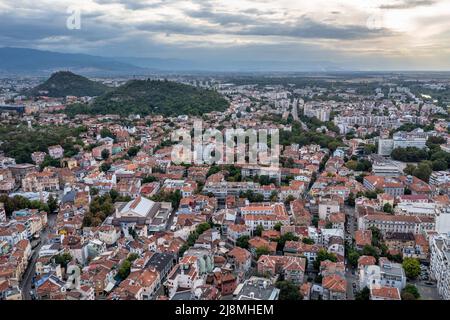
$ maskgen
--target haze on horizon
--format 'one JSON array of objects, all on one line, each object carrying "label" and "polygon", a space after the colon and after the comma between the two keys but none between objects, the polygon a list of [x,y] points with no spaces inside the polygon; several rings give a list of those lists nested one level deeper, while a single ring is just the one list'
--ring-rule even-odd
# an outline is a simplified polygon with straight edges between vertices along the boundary
[{"label": "haze on horizon", "polygon": [[[324,61],[338,66],[343,69],[359,70],[450,70],[450,0],[317,0],[311,1],[269,0],[78,0],[0,0],[0,46],[21,47],[70,53],[82,53],[112,57],[147,57],[185,59],[200,62],[220,63],[238,61],[272,61],[293,62]],[[78,8],[81,13],[81,30],[71,30],[66,27],[69,8]]]}]

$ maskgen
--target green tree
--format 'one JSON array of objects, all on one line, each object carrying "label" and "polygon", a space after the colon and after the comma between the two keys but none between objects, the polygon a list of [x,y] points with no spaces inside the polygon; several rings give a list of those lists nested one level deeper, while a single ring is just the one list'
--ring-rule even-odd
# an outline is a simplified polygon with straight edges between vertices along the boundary
[{"label": "green tree", "polygon": [[111,164],[106,162],[103,162],[100,166],[100,171],[104,172],[108,172],[106,171],[110,170],[111,166]]},{"label": "green tree", "polygon": [[245,235],[240,237],[236,240],[236,246],[246,249],[248,249],[249,245],[250,236]]},{"label": "green tree", "polygon": [[256,228],[255,232],[254,230],[254,235],[260,237],[262,233],[263,230],[264,232],[264,227],[262,225],[258,225]]},{"label": "green tree", "polygon": [[157,180],[157,178],[151,175],[147,175],[149,176],[144,177],[141,182],[143,183],[141,184],[149,183],[153,182]]},{"label": "green tree", "polygon": [[136,146],[133,146],[129,148],[127,152],[127,154],[131,157],[136,156],[140,149],[140,148]]},{"label": "green tree", "polygon": [[392,205],[389,203],[385,203],[383,207],[383,211],[387,213],[391,213],[390,214],[394,213],[394,211]]},{"label": "green tree", "polygon": [[320,266],[320,264],[322,261],[329,260],[333,262],[337,262],[337,258],[335,254],[332,253],[328,253],[327,250],[323,249],[320,249],[317,254],[316,260],[315,260],[313,265],[316,270],[319,270]]},{"label": "green tree", "polygon": [[257,248],[255,252],[256,256],[256,259],[260,259],[258,258],[263,255],[268,255],[270,252],[268,247],[264,246],[262,247]]},{"label": "green tree", "polygon": [[102,138],[104,138],[109,137],[114,139],[115,137],[114,135],[108,128],[104,127],[100,130],[100,134]]},{"label": "green tree", "polygon": [[405,271],[406,276],[410,279],[416,279],[420,273],[420,263],[418,259],[412,258],[406,257],[408,258],[404,258],[402,265]]},{"label": "green tree", "polygon": [[376,258],[377,260],[379,257],[379,252],[377,248],[373,246],[367,245],[363,246],[362,255],[372,256]]},{"label": "green tree", "polygon": [[407,284],[401,293],[401,296],[403,300],[416,300],[421,298],[420,294],[416,286],[411,284]]},{"label": "green tree", "polygon": [[69,252],[66,252],[59,254],[54,257],[55,263],[60,265],[61,267],[66,269],[68,264],[68,263],[72,261],[72,257]]},{"label": "green tree", "polygon": [[432,169],[428,163],[422,162],[416,167],[417,168],[413,171],[413,175],[418,178],[426,182],[430,181],[429,180],[429,178],[432,172]]},{"label": "green tree", "polygon": [[53,213],[59,207],[57,199],[54,198],[53,195],[50,195],[48,199],[47,204],[49,209],[49,213]]},{"label": "green tree", "polygon": [[280,228],[284,225],[280,222],[277,222],[274,226],[274,230],[279,231],[282,229]]},{"label": "green tree", "polygon": [[303,298],[299,290],[299,287],[293,283],[289,281],[283,280],[285,281],[279,281],[276,283],[276,287],[280,290],[279,296],[279,300],[303,300]]},{"label": "green tree", "polygon": [[107,149],[103,149],[101,153],[101,156],[103,160],[105,160],[109,158],[110,154],[109,150]]},{"label": "green tree", "polygon": [[448,166],[447,162],[445,160],[441,159],[437,159],[437,160],[432,161],[432,170],[435,171],[442,171],[447,170]]},{"label": "green tree", "polygon": [[407,164],[404,170],[402,171],[407,175],[413,175],[414,171],[416,168],[416,166],[411,164]]},{"label": "green tree", "polygon": [[302,243],[306,244],[310,244],[310,245],[314,244],[314,240],[310,238],[306,237],[302,238]]},{"label": "green tree", "polygon": [[355,196],[353,192],[350,192],[347,200],[348,205],[354,207],[355,205]]},{"label": "green tree", "polygon": [[131,266],[131,262],[127,259],[125,259],[120,266],[118,270],[118,275],[121,280],[125,280],[128,276],[130,274]]},{"label": "green tree", "polygon": [[357,250],[350,249],[348,255],[348,261],[352,267],[357,267],[358,265],[358,260],[360,256],[360,255]]},{"label": "green tree", "polygon": [[370,298],[370,289],[368,287],[364,287],[362,290],[355,295],[355,300],[369,300]]}]

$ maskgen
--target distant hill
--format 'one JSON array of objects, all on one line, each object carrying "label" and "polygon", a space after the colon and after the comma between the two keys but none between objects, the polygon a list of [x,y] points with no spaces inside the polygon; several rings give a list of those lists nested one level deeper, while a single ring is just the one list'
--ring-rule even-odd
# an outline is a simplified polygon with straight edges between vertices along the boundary
[{"label": "distant hill", "polygon": [[100,96],[112,90],[112,88],[84,77],[68,71],[60,71],[55,73],[47,80],[33,89],[24,93],[29,96],[35,96],[42,95],[41,92],[49,92],[44,95],[52,97],[81,96]]},{"label": "distant hill", "polygon": [[67,112],[73,114],[81,113],[96,114],[118,114],[122,115],[137,114],[145,115],[152,114],[161,114],[167,116],[173,116],[185,114],[190,115],[201,115],[208,112],[215,111],[223,111],[227,109],[228,105],[228,101],[215,91],[211,90],[202,89],[187,85],[168,81],[142,80],[132,80],[118,88],[95,99],[93,103],[89,105],[73,105],[68,108]]},{"label": "distant hill", "polygon": [[141,74],[141,75],[150,74],[151,70],[133,65],[128,63],[120,62],[113,59],[83,54],[70,54],[22,48],[0,47],[0,74],[27,75],[47,75],[59,70],[69,70],[75,73],[85,75],[120,75]]}]

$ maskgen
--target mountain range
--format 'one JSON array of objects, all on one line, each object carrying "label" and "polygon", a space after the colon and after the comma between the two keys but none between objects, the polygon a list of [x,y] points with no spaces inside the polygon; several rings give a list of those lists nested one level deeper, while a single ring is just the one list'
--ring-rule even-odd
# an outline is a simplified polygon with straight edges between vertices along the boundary
[{"label": "mountain range", "polygon": [[180,59],[162,58],[120,57],[102,57],[93,55],[64,53],[23,48],[0,47],[0,75],[26,75],[47,76],[57,71],[64,70],[87,76],[130,75],[146,75],[167,72],[190,72],[194,71],[203,72],[273,72],[277,71],[286,72],[305,72],[342,71],[341,66],[325,61],[230,61],[226,62],[220,61],[196,61]]}]

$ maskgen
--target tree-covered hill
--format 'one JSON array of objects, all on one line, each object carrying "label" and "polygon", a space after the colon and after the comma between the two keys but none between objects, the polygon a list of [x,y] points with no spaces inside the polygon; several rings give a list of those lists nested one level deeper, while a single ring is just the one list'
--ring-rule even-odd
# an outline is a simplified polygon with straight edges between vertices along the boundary
[{"label": "tree-covered hill", "polygon": [[121,115],[138,114],[144,115],[153,114],[161,114],[167,116],[173,116],[185,114],[192,115],[201,115],[213,111],[225,111],[228,106],[228,101],[215,91],[198,88],[191,86],[170,81],[152,80],[132,80],[122,86],[95,99],[93,103],[89,105],[81,105],[81,104],[69,106],[66,111],[70,114],[86,113],[91,114],[117,114]]},{"label": "tree-covered hill", "polygon": [[[68,71],[60,71],[53,74],[48,80],[29,91],[25,93],[30,96],[46,95],[51,97],[82,96],[100,96],[112,90],[112,88],[84,77]],[[49,92],[47,93],[41,94],[44,92]]]}]

